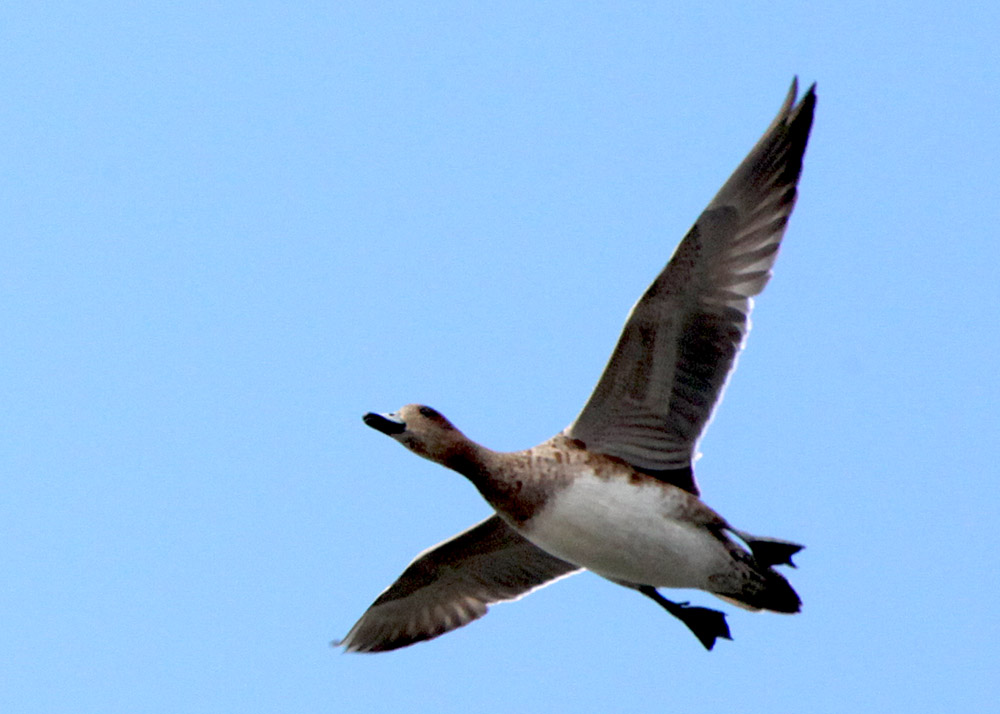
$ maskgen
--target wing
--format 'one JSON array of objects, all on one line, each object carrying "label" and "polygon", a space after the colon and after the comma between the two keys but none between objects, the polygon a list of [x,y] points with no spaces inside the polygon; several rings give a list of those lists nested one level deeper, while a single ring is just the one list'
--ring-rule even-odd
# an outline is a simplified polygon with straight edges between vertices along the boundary
[{"label": "wing", "polygon": [[[588,449],[624,459],[639,469],[656,473],[684,473],[692,463],[698,441],[718,401],[747,334],[753,301],[768,281],[785,228],[796,199],[796,187],[811,126],[816,98],[813,85],[796,106],[797,80],[793,85],[775,120],[704,211],[677,248],[669,263],[632,309],[607,367],[583,410],[564,433],[585,443]],[[697,494],[692,477],[688,485],[678,484]]]},{"label": "wing", "polygon": [[578,571],[579,567],[559,559],[534,546],[494,515],[475,526],[421,553],[394,583],[380,595],[338,645],[344,646],[346,651],[369,652],[387,651],[439,636],[485,615],[489,604],[518,598],[559,578]]}]

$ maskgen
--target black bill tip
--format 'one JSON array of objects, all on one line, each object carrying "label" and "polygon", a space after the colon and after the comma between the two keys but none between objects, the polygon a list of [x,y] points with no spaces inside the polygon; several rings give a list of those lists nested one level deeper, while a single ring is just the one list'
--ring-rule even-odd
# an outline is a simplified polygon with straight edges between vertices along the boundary
[{"label": "black bill tip", "polygon": [[363,416],[363,420],[366,425],[383,433],[390,436],[399,434],[405,431],[406,426],[403,421],[394,416],[369,412]]}]

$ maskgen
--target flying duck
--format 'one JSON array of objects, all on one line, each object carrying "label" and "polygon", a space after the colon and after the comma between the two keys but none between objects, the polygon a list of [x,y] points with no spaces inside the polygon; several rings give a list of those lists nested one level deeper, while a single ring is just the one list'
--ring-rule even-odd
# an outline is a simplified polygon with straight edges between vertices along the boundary
[{"label": "flying duck", "polygon": [[802,545],[740,531],[702,501],[693,471],[697,444],[716,406],[748,333],[753,299],[767,284],[793,206],[816,101],[815,84],[798,100],[796,79],[774,121],[686,234],[666,266],[630,311],[622,333],[598,384],[576,419],[560,433],[532,449],[498,453],[469,439],[437,410],[415,403],[388,414],[366,413],[362,421],[417,454],[460,473],[474,485],[496,513],[485,520],[418,555],[397,580],[383,592],[337,645],[354,652],[384,652],[434,638],[483,616],[491,603],[517,599],[558,579],[585,569],[651,598],[688,627],[709,651],[718,638],[731,639],[724,612],[669,600],[656,588],[695,588],[748,610],[797,613],[802,602],[775,566],[788,565]]}]

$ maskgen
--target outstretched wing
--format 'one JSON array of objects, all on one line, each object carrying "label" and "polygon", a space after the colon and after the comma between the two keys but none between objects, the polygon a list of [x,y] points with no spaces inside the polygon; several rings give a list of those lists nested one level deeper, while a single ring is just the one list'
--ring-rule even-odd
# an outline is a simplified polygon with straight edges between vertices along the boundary
[{"label": "outstretched wing", "polygon": [[338,645],[345,647],[347,651],[374,652],[391,650],[436,637],[485,615],[489,604],[518,598],[559,578],[578,571],[579,567],[552,556],[530,543],[494,515],[475,526],[421,553],[394,583],[380,595]]},{"label": "outstretched wing", "polygon": [[[669,263],[632,309],[610,361],[582,412],[564,433],[585,443],[588,449],[624,459],[636,467],[651,472],[689,473],[698,441],[720,397],[747,334],[753,301],[768,281],[785,228],[796,199],[796,190],[815,106],[814,84],[796,105],[796,80],[775,120],[705,210],[677,248]],[[698,493],[692,477],[683,487]]]}]

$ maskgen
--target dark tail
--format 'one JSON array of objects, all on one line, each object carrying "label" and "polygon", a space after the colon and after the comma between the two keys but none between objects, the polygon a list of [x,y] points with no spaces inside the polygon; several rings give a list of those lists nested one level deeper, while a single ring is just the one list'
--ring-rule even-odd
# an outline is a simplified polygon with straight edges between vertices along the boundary
[{"label": "dark tail", "polygon": [[784,577],[770,568],[764,573],[765,581],[763,590],[756,595],[755,604],[763,609],[774,612],[792,614],[801,611],[801,600],[795,591]]},{"label": "dark tail", "polygon": [[718,597],[732,604],[754,611],[765,610],[778,613],[793,614],[801,611],[801,601],[797,594],[788,582],[779,574],[771,569],[764,571],[758,571],[757,576],[752,583],[746,583],[742,591],[737,593],[730,593],[712,592]]},{"label": "dark tail", "polygon": [[753,536],[747,533],[733,530],[735,534],[748,545],[752,554],[747,553],[733,543],[732,548],[741,554],[736,556],[750,569],[749,578],[739,593],[727,593],[725,597],[750,609],[765,610],[781,613],[798,613],[801,608],[801,600],[787,580],[772,567],[776,565],[787,565],[795,567],[791,559],[793,555],[803,549],[801,545],[779,539]]}]

